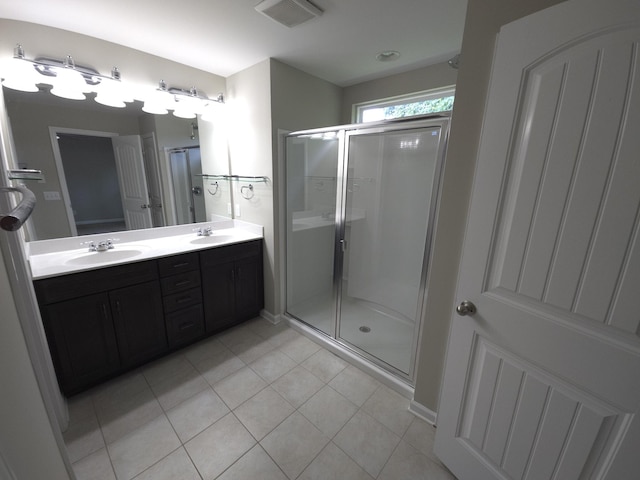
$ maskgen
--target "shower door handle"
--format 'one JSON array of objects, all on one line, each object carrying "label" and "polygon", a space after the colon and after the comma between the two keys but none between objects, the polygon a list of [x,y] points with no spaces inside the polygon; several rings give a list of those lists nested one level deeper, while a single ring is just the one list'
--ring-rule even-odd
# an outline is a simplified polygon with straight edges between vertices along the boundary
[{"label": "shower door handle", "polygon": [[347,248],[347,241],[345,239],[341,239],[340,242],[341,249],[342,253],[345,253]]}]

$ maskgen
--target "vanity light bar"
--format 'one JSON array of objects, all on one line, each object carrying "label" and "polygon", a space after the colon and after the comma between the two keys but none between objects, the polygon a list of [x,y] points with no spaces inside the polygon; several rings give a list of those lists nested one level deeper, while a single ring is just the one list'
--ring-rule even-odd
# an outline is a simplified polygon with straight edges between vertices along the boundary
[{"label": "vanity light bar", "polygon": [[[22,45],[16,44],[13,59],[4,62],[3,68],[0,73],[3,86],[27,92],[39,92],[37,84],[47,84],[53,87],[51,93],[71,99],[85,99],[84,93],[93,92],[98,93],[98,102],[112,107],[124,107],[126,102],[131,102],[135,99],[147,102],[148,95],[139,89],[122,82],[120,73],[117,67],[113,68],[109,77],[92,68],[76,64],[70,54],[62,61],[46,57],[38,57],[33,60],[26,59]],[[174,87],[170,88],[161,80],[160,88],[146,89],[151,95],[159,91],[168,94],[164,106],[166,110],[173,110],[174,115],[190,118],[195,117],[195,113],[201,113],[211,103],[224,103],[224,98],[222,93],[212,99],[193,87],[188,90]],[[66,82],[61,82],[62,77],[69,77],[76,82],[75,88],[69,88]],[[103,87],[108,87],[112,90],[108,99]],[[117,96],[113,91],[118,91]]]}]

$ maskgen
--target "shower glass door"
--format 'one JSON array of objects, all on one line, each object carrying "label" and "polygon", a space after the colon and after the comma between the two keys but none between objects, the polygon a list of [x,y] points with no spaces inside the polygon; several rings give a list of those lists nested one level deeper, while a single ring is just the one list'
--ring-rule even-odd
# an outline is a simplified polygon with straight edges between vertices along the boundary
[{"label": "shower glass door", "polygon": [[287,138],[287,158],[286,175],[287,209],[286,259],[287,269],[287,312],[328,335],[335,336],[334,265],[334,248],[336,236],[336,202],[340,136],[335,131],[321,134]]},{"label": "shower glass door", "polygon": [[340,296],[340,316],[338,338],[408,376],[411,371],[416,345],[425,280],[430,220],[435,199],[441,127],[432,127],[386,131],[372,130],[358,130],[348,133],[346,142],[348,150],[344,188],[345,220],[342,235],[343,250]]},{"label": "shower glass door", "polygon": [[422,307],[425,299],[428,258],[441,167],[449,118],[432,118],[416,121],[390,122],[374,125],[365,124],[299,132],[287,136],[286,153],[286,313],[327,335],[335,342],[402,378],[413,380]]}]

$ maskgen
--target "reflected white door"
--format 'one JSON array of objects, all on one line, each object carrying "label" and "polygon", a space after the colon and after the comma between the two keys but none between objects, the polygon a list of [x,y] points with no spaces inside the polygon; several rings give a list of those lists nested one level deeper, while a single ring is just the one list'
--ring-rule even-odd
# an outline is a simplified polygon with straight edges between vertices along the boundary
[{"label": "reflected white door", "polygon": [[152,227],[151,211],[149,207],[149,198],[145,173],[141,137],[136,135],[129,136],[112,137],[114,152],[120,185],[120,189],[126,226],[127,230],[139,229]]},{"label": "reflected white door", "polygon": [[161,176],[154,133],[142,135],[144,164],[145,168],[152,219],[153,227],[158,227],[165,226],[164,212],[163,207],[164,200],[163,199]]},{"label": "reflected white door", "polygon": [[470,301],[478,308],[474,315],[453,315],[438,421],[435,452],[460,480],[507,479],[636,479],[640,473],[640,319],[635,303],[640,287],[640,11],[637,2],[580,0],[563,3],[503,27],[497,46],[457,292],[457,302]]}]

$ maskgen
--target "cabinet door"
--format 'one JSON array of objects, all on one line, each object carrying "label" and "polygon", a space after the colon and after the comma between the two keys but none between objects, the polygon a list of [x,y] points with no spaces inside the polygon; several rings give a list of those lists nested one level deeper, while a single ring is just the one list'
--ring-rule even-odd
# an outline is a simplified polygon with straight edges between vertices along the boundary
[{"label": "cabinet door", "polygon": [[121,362],[124,368],[138,365],[162,353],[168,349],[167,338],[162,305],[159,282],[155,281],[115,290],[109,293]]},{"label": "cabinet door", "polygon": [[235,281],[236,313],[235,311],[236,320],[240,321],[248,319],[257,315],[263,306],[263,284],[261,262],[261,258],[257,257],[253,257],[235,262]]},{"label": "cabinet door", "polygon": [[120,365],[116,340],[109,304],[109,300],[106,294],[95,294],[46,306],[43,310],[43,321],[61,390],[67,395],[75,393],[116,372]]},{"label": "cabinet door", "polygon": [[234,308],[235,302],[234,273],[234,262],[227,262],[203,268],[202,273],[202,284],[205,315],[205,325],[207,333],[218,331],[235,323],[235,315]]}]

